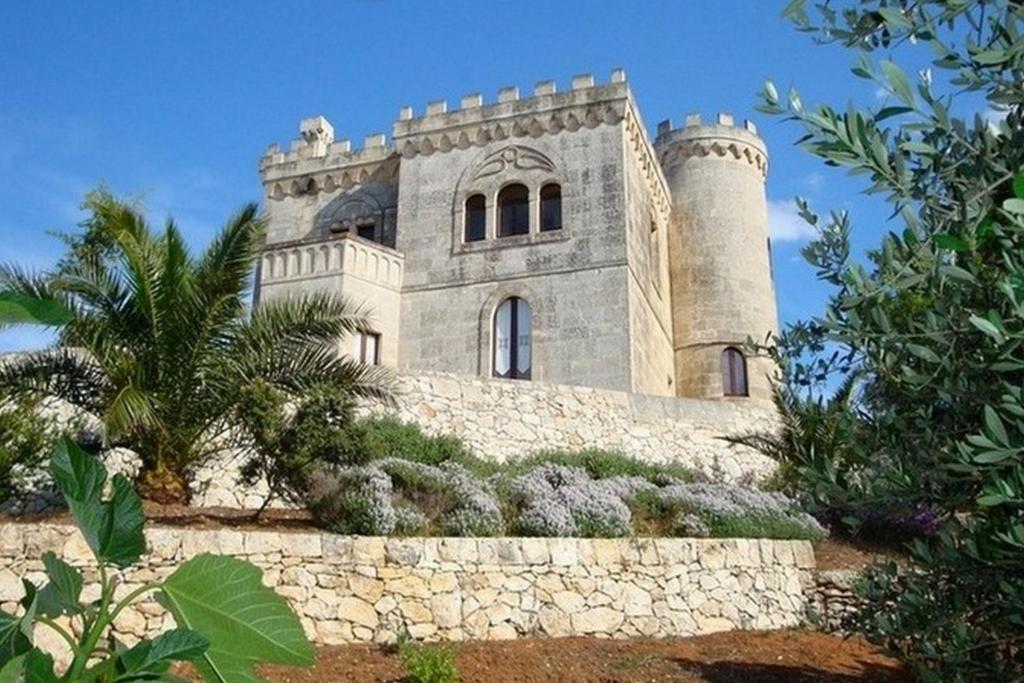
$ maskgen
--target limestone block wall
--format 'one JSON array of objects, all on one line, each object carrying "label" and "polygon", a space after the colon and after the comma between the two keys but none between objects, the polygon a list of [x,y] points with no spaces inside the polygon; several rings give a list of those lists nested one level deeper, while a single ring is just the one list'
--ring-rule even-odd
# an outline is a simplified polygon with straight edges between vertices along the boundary
[{"label": "limestone block wall", "polygon": [[773,461],[751,450],[728,444],[719,437],[759,429],[772,429],[777,422],[774,413],[758,404],[743,400],[704,400],[652,396],[584,387],[506,380],[489,379],[441,373],[400,376],[397,415],[402,419],[420,424],[427,432],[457,434],[479,453],[506,462],[542,449],[569,449],[598,448],[617,449],[652,462],[681,462],[717,480],[732,481],[745,477],[760,478],[772,472]]},{"label": "limestone block wall", "polygon": [[[800,625],[805,612],[804,581],[815,560],[808,542],[728,539],[410,538],[349,537],[317,533],[149,528],[149,552],[141,563],[125,572],[118,593],[123,595],[147,581],[166,576],[182,561],[202,552],[224,553],[248,559],[264,570],[265,583],[291,602],[311,639],[318,643],[391,642],[405,629],[414,638],[427,640],[506,639],[527,636],[665,637],[693,635],[733,629],[771,629]],[[20,577],[44,583],[40,555],[49,549],[76,566],[91,567],[88,549],[77,530],[63,524],[0,524],[0,606],[13,611],[21,594]],[[170,627],[173,621],[157,603],[148,600],[121,614],[115,623],[117,635],[128,642]],[[98,593],[94,575],[86,571],[86,596]]]}]

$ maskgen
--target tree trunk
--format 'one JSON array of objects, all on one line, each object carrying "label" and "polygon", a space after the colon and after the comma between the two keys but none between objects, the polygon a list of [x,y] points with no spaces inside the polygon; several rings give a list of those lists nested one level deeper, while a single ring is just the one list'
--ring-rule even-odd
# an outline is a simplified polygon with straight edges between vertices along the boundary
[{"label": "tree trunk", "polygon": [[137,489],[139,494],[143,499],[163,504],[187,504],[189,500],[189,491],[186,479],[182,473],[172,470],[163,463],[158,463],[155,467],[144,469],[140,472],[137,482]]}]

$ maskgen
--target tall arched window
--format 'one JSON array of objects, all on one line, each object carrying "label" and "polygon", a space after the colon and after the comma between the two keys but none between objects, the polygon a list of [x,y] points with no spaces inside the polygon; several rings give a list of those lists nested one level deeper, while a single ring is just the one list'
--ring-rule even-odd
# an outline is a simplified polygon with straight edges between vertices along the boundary
[{"label": "tall arched window", "polygon": [[501,302],[495,314],[493,336],[493,373],[495,377],[515,379],[531,379],[531,354],[532,316],[529,304],[521,298],[513,297]]},{"label": "tall arched window", "polygon": [[502,237],[525,234],[529,233],[529,193],[527,187],[521,184],[513,184],[502,189],[498,195],[499,227],[497,236]]},{"label": "tall arched window", "polygon": [[562,225],[561,190],[559,184],[548,184],[541,188],[540,195],[540,230],[545,231],[561,229]]},{"label": "tall arched window", "polygon": [[742,352],[733,347],[728,347],[722,352],[721,363],[721,368],[723,387],[724,396],[748,396],[746,360]]},{"label": "tall arched window", "polygon": [[481,194],[475,194],[466,199],[465,210],[465,242],[477,241],[485,239],[486,217],[485,197]]}]

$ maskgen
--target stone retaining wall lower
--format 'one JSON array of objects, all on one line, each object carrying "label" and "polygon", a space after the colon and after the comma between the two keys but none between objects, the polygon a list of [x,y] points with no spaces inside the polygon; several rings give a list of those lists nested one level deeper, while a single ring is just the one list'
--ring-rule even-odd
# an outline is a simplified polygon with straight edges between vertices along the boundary
[{"label": "stone retaining wall lower", "polygon": [[[280,533],[259,531],[158,528],[148,529],[149,553],[139,565],[125,572],[119,594],[124,594],[145,582],[168,575],[182,561],[201,552],[218,552],[249,559],[265,571],[265,581],[291,602],[311,639],[323,645],[359,641],[391,642],[403,631],[423,640],[505,639],[527,636],[665,637],[694,635],[733,629],[771,629],[800,625],[805,615],[804,585],[815,560],[808,542],[729,539],[408,538],[350,537],[319,533]],[[98,594],[88,548],[75,528],[63,524],[0,524],[0,604],[11,612],[21,596],[20,578],[45,583],[40,556],[48,549],[86,570],[86,596]],[[172,618],[150,600],[124,612],[116,622],[116,633],[127,642],[169,628]]]},{"label": "stone retaining wall lower", "polygon": [[846,632],[844,621],[855,613],[863,600],[856,594],[855,585],[862,574],[861,570],[835,569],[816,571],[806,591],[808,607],[808,620],[816,627],[825,632],[842,634]]}]

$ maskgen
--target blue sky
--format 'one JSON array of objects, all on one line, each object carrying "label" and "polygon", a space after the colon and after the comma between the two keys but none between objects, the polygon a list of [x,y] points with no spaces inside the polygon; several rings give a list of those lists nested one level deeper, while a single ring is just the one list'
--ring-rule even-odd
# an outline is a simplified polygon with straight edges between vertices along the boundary
[{"label": "blue sky", "polygon": [[[62,246],[45,231],[72,228],[82,217],[78,207],[84,192],[102,182],[117,192],[142,196],[156,223],[173,214],[195,248],[204,245],[227,215],[243,203],[261,198],[256,162],[270,141],[288,145],[301,118],[322,113],[332,121],[338,138],[350,137],[357,145],[367,133],[389,132],[401,106],[409,104],[421,113],[426,101],[445,98],[454,105],[462,94],[479,90],[491,102],[501,86],[516,85],[528,93],[536,81],[552,78],[564,89],[574,74],[591,71],[603,83],[613,67],[624,67],[650,132],[662,119],[699,111],[707,118],[722,110],[756,120],[769,148],[771,164],[768,186],[780,316],[784,322],[819,312],[825,293],[797,252],[809,233],[792,212],[793,195],[807,196],[817,209],[846,208],[852,211],[858,245],[872,245],[888,226],[882,201],[858,194],[859,184],[792,147],[799,130],[755,113],[756,93],[766,77],[784,88],[797,85],[805,103],[879,102],[875,86],[848,73],[853,54],[836,46],[817,46],[778,16],[783,3],[760,0],[698,0],[654,2],[449,2],[358,0],[343,3],[197,2],[12,3],[5,7],[0,36],[0,259],[43,269],[60,255]],[[38,333],[10,330],[0,337],[0,351],[38,343]]]}]

